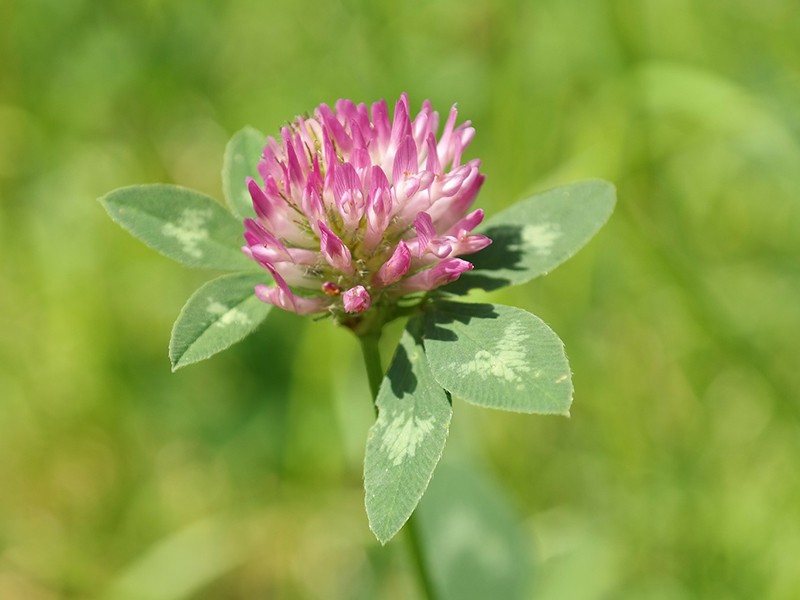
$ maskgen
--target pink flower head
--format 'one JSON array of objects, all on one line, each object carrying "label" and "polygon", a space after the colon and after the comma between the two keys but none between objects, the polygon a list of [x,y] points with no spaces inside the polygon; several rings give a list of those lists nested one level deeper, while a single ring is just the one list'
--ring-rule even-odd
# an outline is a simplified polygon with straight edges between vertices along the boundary
[{"label": "pink flower head", "polygon": [[338,317],[367,311],[376,304],[391,305],[404,294],[429,291],[456,279],[473,265],[457,256],[474,253],[492,242],[484,236],[470,234],[483,218],[482,210],[468,212],[484,180],[478,159],[462,162],[462,155],[475,133],[469,121],[457,126],[457,110],[453,106],[437,140],[440,118],[427,100],[413,118],[406,93],[401,95],[391,115],[383,99],[369,106],[339,99],[332,108],[322,103],[309,117],[299,118],[281,130],[280,140],[268,137],[259,167],[263,185],[250,178],[246,182],[258,218],[245,220],[245,254],[273,274],[277,287],[257,286],[256,295],[263,301],[300,314],[330,312]]}]

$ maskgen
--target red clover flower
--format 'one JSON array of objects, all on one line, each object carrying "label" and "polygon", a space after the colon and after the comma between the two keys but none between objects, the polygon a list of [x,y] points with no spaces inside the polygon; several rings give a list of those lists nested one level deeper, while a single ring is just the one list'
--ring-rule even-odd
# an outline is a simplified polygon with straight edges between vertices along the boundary
[{"label": "red clover flower", "polygon": [[[391,118],[385,101],[364,105],[341,99],[331,108],[324,104],[282,129],[279,141],[245,127],[227,145],[222,174],[227,210],[209,196],[175,185],[135,185],[112,191],[100,200],[112,219],[151,247],[187,266],[230,271],[204,284],[188,299],[173,328],[169,351],[173,370],[204,360],[246,337],[263,322],[274,306],[299,314],[328,315],[358,336],[377,418],[368,435],[364,458],[365,505],[371,529],[384,544],[409,520],[426,489],[444,449],[456,397],[474,405],[513,412],[568,415],[572,401],[571,370],[561,340],[541,319],[519,307],[457,300],[474,288],[490,291],[527,282],[551,271],[585,245],[611,215],[617,198],[612,184],[595,179],[549,189],[512,205],[482,224],[484,211],[470,209],[484,181],[479,159],[462,160],[475,132],[469,121],[456,125],[457,109],[452,107],[440,132],[439,116],[427,100],[412,120],[407,94],[400,95]],[[401,317],[409,317],[387,369],[382,363],[380,343],[384,324]],[[253,271],[253,261],[268,271],[276,285],[269,287],[262,271]],[[408,536],[418,557],[420,535]],[[240,249],[243,218],[246,245]]]},{"label": "red clover flower", "polygon": [[254,291],[261,301],[298,314],[331,313],[340,320],[378,306],[393,306],[402,295],[431,290],[451,282],[474,266],[460,257],[479,251],[492,243],[488,237],[469,233],[483,221],[483,210],[469,210],[484,180],[478,158],[462,163],[462,154],[476,133],[468,120],[456,127],[457,109],[453,106],[438,140],[439,116],[427,99],[413,121],[405,92],[396,103],[392,121],[384,100],[369,106],[339,99],[333,109],[322,103],[310,117],[299,117],[281,131],[280,141],[268,137],[258,168],[263,186],[250,177],[246,182],[258,218],[245,220],[245,254],[270,272],[277,286],[258,285]]}]

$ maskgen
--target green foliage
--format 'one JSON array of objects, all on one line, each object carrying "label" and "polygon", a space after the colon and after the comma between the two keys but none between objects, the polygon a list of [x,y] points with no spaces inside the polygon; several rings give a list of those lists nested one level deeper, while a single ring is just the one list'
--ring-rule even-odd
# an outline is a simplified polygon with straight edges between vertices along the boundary
[{"label": "green foliage", "polygon": [[233,217],[211,198],[195,191],[171,185],[154,184],[132,186],[116,190],[99,199],[112,219],[144,243],[168,257],[188,266],[227,270],[240,270],[252,268],[252,263],[241,253],[242,226],[241,221]]},{"label": "green foliage", "polygon": [[450,393],[476,405],[515,412],[568,415],[572,397],[571,373],[562,342],[550,328],[537,317],[521,309],[498,305],[439,302],[429,307],[424,316],[412,319],[406,328],[377,397],[378,419],[368,435],[364,471],[367,511],[371,528],[382,544],[392,538],[412,514],[426,488],[444,448],[451,416]]},{"label": "green foliage", "polygon": [[503,489],[487,477],[474,465],[451,465],[443,460],[421,503],[416,516],[425,550],[425,556],[440,600],[496,599],[509,600],[522,600],[528,597],[528,580],[530,573],[531,557],[524,533],[520,526],[520,517],[510,504]]},{"label": "green foliage", "polygon": [[425,315],[425,350],[429,367],[436,381],[454,395],[476,405],[518,412],[568,415],[572,397],[571,373],[562,342],[550,328],[537,317],[521,309],[500,305],[441,302],[435,304]]},{"label": "green foliage", "polygon": [[245,181],[248,176],[258,180],[258,171],[257,166],[262,154],[266,138],[263,134],[251,127],[245,127],[234,135],[226,146],[222,172],[223,191],[227,205],[233,214],[243,219],[247,217],[254,218],[255,214],[252,203]]},{"label": "green foliage", "polygon": [[207,283],[197,290],[187,301],[174,325],[169,348],[169,354],[173,370],[206,359],[239,341],[252,332],[266,317],[272,307],[258,299],[253,292],[254,286],[265,283],[264,273],[251,273],[239,273],[224,275]]},{"label": "green foliage", "polygon": [[489,219],[476,232],[492,238],[492,244],[470,258],[476,270],[464,274],[447,289],[457,293],[474,288],[489,290],[524,283],[549,272],[572,256],[594,236],[610,217],[616,201],[615,187],[606,181],[588,180],[554,188],[517,203]]},{"label": "green foliage", "polygon": [[379,413],[377,421],[369,431],[364,464],[364,480],[366,496],[366,506],[370,527],[380,542],[385,543],[395,535],[412,514],[427,486],[443,451],[449,428],[452,411],[449,397],[433,378],[426,364],[423,347],[418,332],[419,323],[413,320],[404,332],[380,389],[376,402]]}]

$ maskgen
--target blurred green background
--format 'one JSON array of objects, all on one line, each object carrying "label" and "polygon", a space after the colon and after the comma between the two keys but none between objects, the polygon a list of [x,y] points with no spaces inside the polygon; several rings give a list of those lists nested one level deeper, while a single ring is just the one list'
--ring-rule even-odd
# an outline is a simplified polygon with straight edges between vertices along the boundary
[{"label": "blurred green background", "polygon": [[403,545],[379,547],[366,526],[361,487],[362,446],[373,415],[356,343],[343,331],[275,311],[254,337],[208,362],[171,375],[166,351],[171,324],[189,293],[214,274],[184,269],[141,245],[109,220],[95,198],[115,187],[142,182],[175,182],[221,198],[220,169],[226,139],[247,123],[271,134],[293,116],[340,97],[369,102],[407,90],[415,107],[428,97],[442,113],[455,101],[478,130],[468,156],[482,158],[487,180],[478,202],[490,215],[530,192],[596,175],[617,183],[620,201],[609,225],[577,256],[545,279],[480,298],[518,305],[542,316],[565,340],[577,389],[571,419],[512,415],[472,408],[457,400],[447,459],[472,456],[507,490],[534,552],[531,599],[794,599],[800,592],[800,20],[792,0],[710,2],[675,0],[585,2],[580,0],[506,1],[332,2],[11,0],[0,6],[0,599],[123,598],[146,600],[269,598],[293,599],[416,598]]}]

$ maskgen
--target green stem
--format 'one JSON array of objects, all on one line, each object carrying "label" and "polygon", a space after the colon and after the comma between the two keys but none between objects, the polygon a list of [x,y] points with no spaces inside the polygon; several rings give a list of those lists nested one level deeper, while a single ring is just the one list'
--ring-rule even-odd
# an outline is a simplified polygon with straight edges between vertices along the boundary
[{"label": "green stem", "polygon": [[406,537],[416,571],[420,586],[423,592],[423,597],[427,600],[435,600],[437,597],[425,558],[419,534],[419,529],[416,517],[416,512],[414,512],[405,524]]},{"label": "green stem", "polygon": [[[380,334],[370,334],[359,337],[362,353],[364,360],[374,406],[383,377],[379,348]],[[377,415],[377,406],[374,407]]]},{"label": "green stem", "polygon": [[[413,563],[425,600],[435,600],[436,596],[425,558],[414,513],[412,514],[405,526],[407,540]],[[383,370],[380,357],[379,348],[380,333],[358,336],[367,372],[374,407],[377,415],[378,409],[376,403],[377,397],[383,377]]]}]

